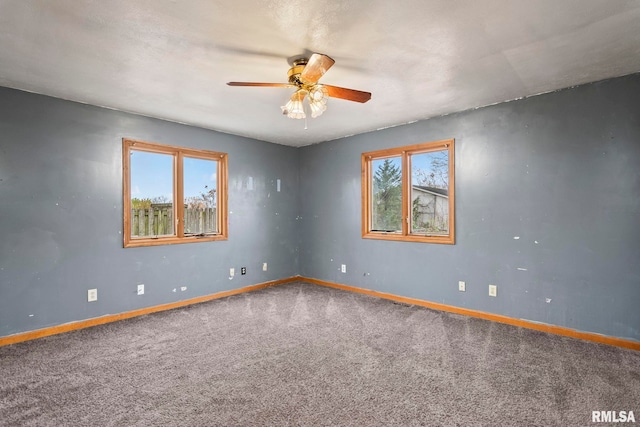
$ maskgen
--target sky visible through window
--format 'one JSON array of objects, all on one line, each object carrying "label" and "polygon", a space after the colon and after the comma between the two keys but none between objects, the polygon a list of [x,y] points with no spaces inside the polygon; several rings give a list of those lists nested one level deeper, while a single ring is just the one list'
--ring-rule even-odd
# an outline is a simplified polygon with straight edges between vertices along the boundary
[{"label": "sky visible through window", "polygon": [[[411,155],[412,183],[414,185],[419,185],[434,184],[434,182],[426,182],[427,178],[432,175],[442,175],[443,172],[446,177],[448,171],[447,167],[434,168],[439,162],[446,165],[448,163],[442,163],[442,159],[446,161],[448,154],[446,150],[430,152],[425,153]],[[391,164],[401,170],[401,157],[390,157]],[[374,166],[382,165],[383,161],[375,161]],[[440,187],[447,187],[444,185],[434,180],[436,185]]]},{"label": "sky visible through window", "polygon": [[[163,200],[170,203],[173,198],[173,155],[131,150],[131,197],[139,199]],[[212,189],[217,189],[217,161],[184,157],[184,197],[198,197]]]},{"label": "sky visible through window", "polygon": [[439,188],[448,188],[448,152],[444,150],[415,154],[411,155],[411,179],[412,185],[422,185]]},{"label": "sky visible through window", "polygon": [[184,157],[184,192],[185,200],[196,198],[210,198],[215,207],[214,197],[217,196],[209,191],[217,189],[217,162],[212,160]]}]

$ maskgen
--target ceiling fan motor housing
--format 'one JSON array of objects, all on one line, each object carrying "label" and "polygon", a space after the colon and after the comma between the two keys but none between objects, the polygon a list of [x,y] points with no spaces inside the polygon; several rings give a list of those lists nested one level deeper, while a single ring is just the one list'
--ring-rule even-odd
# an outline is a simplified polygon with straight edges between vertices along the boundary
[{"label": "ceiling fan motor housing", "polygon": [[308,58],[301,58],[294,61],[293,66],[289,69],[288,74],[288,79],[289,83],[294,84],[298,86],[302,86],[303,84],[300,79],[300,75],[304,69],[308,62]]}]

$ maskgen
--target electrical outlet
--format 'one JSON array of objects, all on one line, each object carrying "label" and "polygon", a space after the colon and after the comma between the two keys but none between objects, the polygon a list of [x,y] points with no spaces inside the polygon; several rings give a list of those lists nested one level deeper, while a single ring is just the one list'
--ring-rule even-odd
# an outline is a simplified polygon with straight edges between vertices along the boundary
[{"label": "electrical outlet", "polygon": [[268,266],[266,262],[264,262],[262,268],[263,271],[267,271],[268,270]]},{"label": "electrical outlet", "polygon": [[458,288],[460,292],[465,292],[466,290],[466,283],[463,281],[459,281],[458,284]]},{"label": "electrical outlet", "polygon": [[141,284],[137,285],[137,295],[143,295],[144,293],[144,284]]},{"label": "electrical outlet", "polygon": [[246,271],[247,273],[246,267],[241,267],[241,275],[246,275]]},{"label": "electrical outlet", "polygon": [[230,277],[234,277],[235,273],[235,269],[234,268],[230,268],[229,273]]},{"label": "electrical outlet", "polygon": [[497,286],[495,285],[489,285],[489,296],[496,297],[497,295]]},{"label": "electrical outlet", "polygon": [[346,273],[346,266],[347,265],[343,264],[341,266],[341,271],[342,273]]},{"label": "electrical outlet", "polygon": [[89,289],[88,292],[88,302],[98,301],[97,300],[97,289]]},{"label": "electrical outlet", "polygon": [[182,290],[180,291],[186,291],[187,289],[187,287],[186,286],[182,286],[180,289]]}]

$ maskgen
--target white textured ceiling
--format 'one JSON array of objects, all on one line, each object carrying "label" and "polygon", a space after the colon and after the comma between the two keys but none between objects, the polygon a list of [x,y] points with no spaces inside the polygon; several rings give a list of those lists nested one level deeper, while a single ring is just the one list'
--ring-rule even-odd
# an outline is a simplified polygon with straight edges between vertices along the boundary
[{"label": "white textured ceiling", "polygon": [[[287,145],[301,146],[548,91],[640,71],[640,0],[361,0],[339,1],[313,0],[0,0],[0,85],[179,122]],[[226,81],[286,82],[289,58],[308,52],[326,53],[337,61],[320,82],[372,92],[372,100],[365,104],[330,98],[325,115],[309,121],[288,119],[280,111],[293,89],[228,87]]]}]

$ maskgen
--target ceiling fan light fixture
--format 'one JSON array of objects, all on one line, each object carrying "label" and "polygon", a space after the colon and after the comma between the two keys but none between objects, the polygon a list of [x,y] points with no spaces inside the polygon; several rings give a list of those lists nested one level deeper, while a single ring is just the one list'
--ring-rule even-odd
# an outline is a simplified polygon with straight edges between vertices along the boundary
[{"label": "ceiling fan light fixture", "polygon": [[281,107],[283,114],[287,114],[287,117],[295,119],[302,119],[307,117],[304,111],[303,100],[307,92],[304,90],[298,90],[292,95],[290,99],[285,106]]},{"label": "ceiling fan light fixture", "polygon": [[312,117],[315,118],[321,115],[327,108],[327,100],[328,92],[324,86],[317,84],[312,87],[309,91],[308,99]]},{"label": "ceiling fan light fixture", "polygon": [[324,99],[320,101],[315,101],[310,98],[309,104],[310,106],[312,118],[315,118],[321,115],[327,108],[326,103],[326,99]]},{"label": "ceiling fan light fixture", "polygon": [[326,97],[328,96],[328,92],[327,89],[322,85],[318,84],[313,86],[309,93],[309,96],[310,102],[315,102],[324,101],[326,104]]}]

